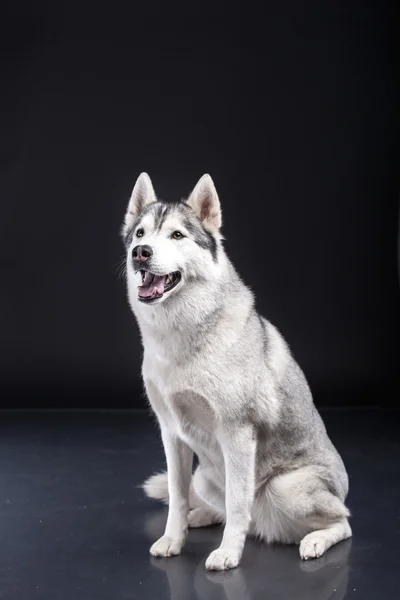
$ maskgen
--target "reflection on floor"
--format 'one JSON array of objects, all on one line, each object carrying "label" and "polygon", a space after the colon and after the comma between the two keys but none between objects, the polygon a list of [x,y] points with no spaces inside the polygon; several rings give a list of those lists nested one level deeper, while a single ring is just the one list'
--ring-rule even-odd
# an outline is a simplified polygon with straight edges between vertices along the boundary
[{"label": "reflection on floor", "polygon": [[[151,558],[150,562],[156,568],[164,571],[167,577],[171,600],[186,600],[192,597],[202,600],[221,598],[228,600],[247,600],[269,596],[273,598],[292,598],[298,600],[326,600],[334,594],[335,600],[343,600],[347,589],[349,565],[348,561],[352,540],[339,544],[318,561],[300,561],[296,547],[270,546],[250,540],[247,544],[241,567],[225,573],[215,573],[206,571],[204,567],[204,559],[209,547],[217,547],[221,536],[221,528],[209,528],[208,532],[196,529],[190,532],[190,537],[184,554],[173,560]],[[162,534],[166,516],[166,511],[147,519],[145,525],[146,533],[152,541]],[[196,563],[193,559],[194,555],[203,557]]]},{"label": "reflection on floor", "polygon": [[153,559],[148,552],[150,545],[163,532],[167,509],[144,498],[138,484],[150,473],[163,467],[164,459],[157,429],[145,413],[3,413],[0,422],[0,599],[5,600],[165,600],[255,600],[267,598],[289,600],[325,600],[332,599],[393,600],[399,597],[400,579],[400,458],[399,413],[379,411],[323,411],[329,433],[342,454],[350,474],[353,538],[334,547],[318,560],[302,563],[295,546],[270,546],[248,539],[241,567],[226,573],[210,573],[203,568],[206,557],[219,543],[222,530],[218,527],[190,531],[182,556],[166,559]]}]

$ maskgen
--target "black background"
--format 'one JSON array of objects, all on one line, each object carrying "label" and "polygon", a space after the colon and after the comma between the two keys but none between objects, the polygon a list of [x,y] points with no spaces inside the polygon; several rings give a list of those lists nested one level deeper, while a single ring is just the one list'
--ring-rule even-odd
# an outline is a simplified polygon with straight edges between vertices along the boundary
[{"label": "black background", "polygon": [[397,261],[398,200],[396,87],[394,57],[394,17],[387,2],[292,2],[217,6],[217,2],[178,6],[167,2],[90,4],[84,2],[9,4],[1,17],[0,174],[1,213],[0,226],[1,291],[0,302],[0,386],[2,407],[143,407],[140,378],[141,347],[136,325],[127,304],[124,283],[116,271],[124,252],[118,233],[134,180],[143,169],[149,172],[158,195],[169,201],[187,195],[203,172],[212,174],[222,202],[227,250],[243,277],[256,293],[260,310],[282,330],[310,381],[318,405],[396,405],[398,392],[399,300]]}]

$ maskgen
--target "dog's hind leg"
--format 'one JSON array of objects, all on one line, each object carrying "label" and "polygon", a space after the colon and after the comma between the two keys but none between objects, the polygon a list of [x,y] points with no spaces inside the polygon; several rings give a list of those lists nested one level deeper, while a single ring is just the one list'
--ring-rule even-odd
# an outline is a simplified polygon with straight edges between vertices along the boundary
[{"label": "dog's hind leg", "polygon": [[333,523],[324,529],[315,530],[305,536],[300,543],[300,555],[302,559],[307,560],[311,558],[317,558],[321,556],[332,546],[343,540],[351,537],[351,529],[347,519],[343,519]]},{"label": "dog's hind leg", "polygon": [[258,494],[255,506],[255,512],[253,518],[253,532],[267,541],[272,542],[295,543],[300,544],[300,555],[302,559],[317,558],[336,543],[351,537],[351,529],[348,522],[349,512],[340,498],[330,490],[320,470],[310,466],[288,473],[274,477],[267,485],[262,499]]},{"label": "dog's hind leg", "polygon": [[[213,482],[213,473],[207,469],[203,469],[199,466],[193,475],[189,492],[189,510],[188,523],[189,527],[194,528],[204,527],[224,522],[225,513],[223,492],[219,490]],[[160,500],[168,505],[169,501],[168,478],[166,472],[155,474],[146,480],[142,486],[147,496],[151,498]]]},{"label": "dog's hind leg", "polygon": [[213,471],[199,466],[196,470],[192,478],[190,498],[189,527],[195,528],[208,526],[222,523],[225,518],[225,509],[224,492],[218,488],[215,482],[215,475]]},{"label": "dog's hind leg", "polygon": [[222,523],[222,518],[216,512],[211,509],[207,508],[194,508],[189,511],[188,522],[190,528],[200,528]]}]

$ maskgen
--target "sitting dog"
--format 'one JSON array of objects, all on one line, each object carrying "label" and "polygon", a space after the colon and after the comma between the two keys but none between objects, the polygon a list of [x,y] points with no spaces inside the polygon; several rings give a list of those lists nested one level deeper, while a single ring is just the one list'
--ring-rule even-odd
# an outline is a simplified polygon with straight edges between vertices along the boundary
[{"label": "sitting dog", "polygon": [[[257,536],[268,543],[300,544],[301,559],[318,558],[331,546],[351,536],[349,512],[344,503],[348,490],[348,478],[343,462],[329,439],[303,373],[277,329],[257,312],[252,292],[244,284],[224,251],[220,230],[222,221],[219,199],[211,177],[204,174],[186,201],[171,203],[158,202],[149,175],[142,173],[135,184],[126,214],[122,233],[126,247],[128,298],[140,329],[144,350],[142,374],[148,398],[159,423],[168,472],[154,475],[143,484],[148,496],[162,500],[170,505],[165,533],[150,549],[151,555],[166,557],[180,554],[190,527],[202,527],[218,523],[225,524],[221,545],[207,557],[206,568],[213,570],[231,569],[239,564],[247,535]],[[193,474],[193,453],[200,463]]]}]

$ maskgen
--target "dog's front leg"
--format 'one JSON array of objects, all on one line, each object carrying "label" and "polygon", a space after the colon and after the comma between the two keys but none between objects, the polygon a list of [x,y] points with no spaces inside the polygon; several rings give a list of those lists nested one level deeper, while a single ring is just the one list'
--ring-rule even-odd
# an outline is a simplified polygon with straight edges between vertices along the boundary
[{"label": "dog's front leg", "polygon": [[226,523],[222,541],[220,547],[211,553],[206,562],[206,568],[210,570],[223,570],[232,568],[237,566],[241,558],[250,522],[254,496],[256,439],[253,428],[245,426],[239,429],[227,427],[220,432],[219,439],[223,453],[225,465],[225,489]]},{"label": "dog's front leg", "polygon": [[152,555],[166,557],[180,554],[186,538],[188,527],[188,519],[189,505],[188,501],[193,462],[193,452],[187,445],[165,426],[161,425],[162,439],[166,456],[168,475],[169,505],[169,509],[166,527],[164,535],[156,542],[152,546],[150,550]]}]

